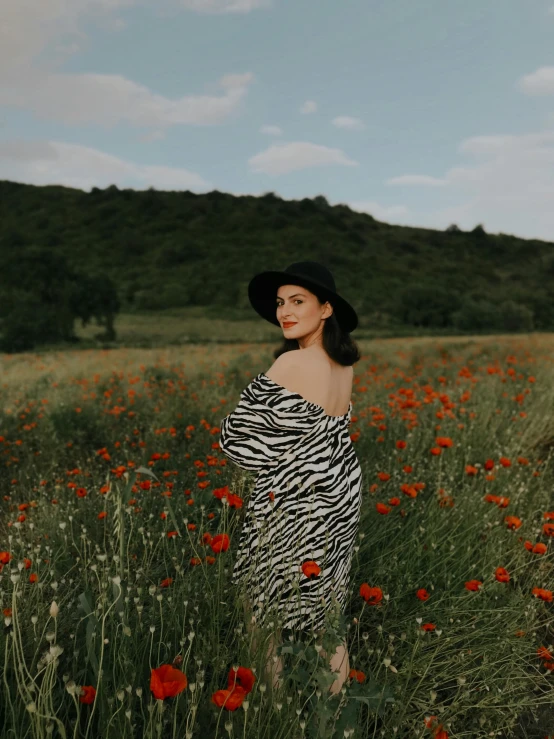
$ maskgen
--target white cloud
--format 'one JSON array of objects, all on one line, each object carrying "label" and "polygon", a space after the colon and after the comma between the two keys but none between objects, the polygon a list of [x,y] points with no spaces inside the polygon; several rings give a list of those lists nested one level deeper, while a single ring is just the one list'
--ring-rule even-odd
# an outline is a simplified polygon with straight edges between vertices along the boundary
[{"label": "white cloud", "polygon": [[[19,78],[29,70],[33,59],[43,52],[55,41],[70,36],[81,40],[84,36],[79,26],[79,20],[101,20],[117,11],[132,5],[136,0],[2,0],[0,4],[1,15],[0,32],[0,80],[15,80],[16,72]],[[77,50],[69,44],[62,47],[65,54],[69,50]],[[70,39],[75,44],[75,38]]]},{"label": "white cloud", "polygon": [[361,130],[365,128],[363,122],[358,118],[346,116],[338,116],[333,119],[332,122],[333,125],[339,128],[354,130]]},{"label": "white cloud", "polygon": [[283,131],[279,126],[271,125],[262,125],[259,132],[274,136],[278,136],[282,135]]},{"label": "white cloud", "polygon": [[124,160],[96,149],[84,146],[55,141],[40,141],[13,140],[0,142],[0,164],[4,179],[38,185],[57,184],[87,190],[94,186],[102,188],[114,184],[121,188],[128,187],[139,190],[146,189],[151,186],[160,189],[192,190],[197,191],[210,190],[214,187],[199,175],[183,168],[163,166],[143,165]]},{"label": "white cloud", "polygon": [[554,66],[545,66],[539,68],[532,73],[525,75],[518,80],[517,84],[520,90],[525,93],[531,95],[550,95],[554,94]]},{"label": "white cloud", "polygon": [[202,13],[247,13],[253,10],[263,8],[268,8],[271,4],[270,0],[180,0],[181,6],[187,9]]},{"label": "white cloud", "polygon": [[550,14],[554,15],[554,5],[552,6],[548,9],[547,13]]},{"label": "white cloud", "polygon": [[300,113],[306,114],[313,113],[317,111],[317,104],[315,101],[307,100],[300,109]]},{"label": "white cloud", "polygon": [[475,136],[462,141],[459,146],[459,151],[479,155],[492,155],[503,150],[517,141],[517,137],[513,135],[484,135],[482,136]]},{"label": "white cloud", "polygon": [[[122,28],[125,22],[115,14],[134,5],[146,4],[146,0],[0,0],[0,105],[22,108],[33,112],[40,117],[72,124],[96,124],[112,126],[122,121],[138,126],[161,127],[175,125],[211,125],[223,122],[236,110],[253,79],[252,74],[227,74],[218,83],[224,91],[219,95],[189,95],[170,99],[118,74],[61,74],[58,70],[67,57],[79,51],[87,39],[83,30],[91,21],[103,23],[111,31]],[[243,12],[266,4],[266,0],[196,0],[194,9],[210,12]],[[162,0],[161,6],[174,4],[175,0]]]},{"label": "white cloud", "polygon": [[113,126],[123,121],[138,127],[160,127],[176,125],[213,125],[223,122],[233,113],[246,94],[253,77],[249,74],[224,76],[218,84],[226,91],[220,96],[192,95],[171,99],[155,93],[144,86],[116,74],[53,74],[46,77],[37,74],[15,86],[0,88],[0,104],[33,110],[39,117],[71,124],[85,124],[94,123],[106,126]]},{"label": "white cloud", "polygon": [[[149,5],[148,0],[0,0],[0,79],[14,79],[14,72],[21,74],[30,67],[33,59],[60,40],[73,42],[86,38],[81,28],[92,20],[112,30],[118,30],[125,26],[124,20],[116,14],[135,5]],[[271,0],[162,0],[157,4],[159,9],[180,7],[186,10],[208,13],[246,13],[252,10],[271,6]],[[72,45],[65,43],[66,52]]]},{"label": "white cloud", "polygon": [[554,230],[554,129],[519,135],[493,135],[472,137],[462,141],[458,148],[461,153],[474,159],[466,164],[450,168],[445,174],[449,194],[459,200],[459,204],[428,212],[425,218],[429,226],[442,228],[455,221],[463,229],[470,229],[481,222],[488,231],[519,234],[552,241]]},{"label": "white cloud", "polygon": [[384,206],[374,201],[355,201],[346,203],[351,209],[359,212],[368,213],[378,220],[390,223],[406,223],[406,219],[410,212],[406,206],[402,205]]},{"label": "white cloud", "polygon": [[312,167],[336,164],[350,166],[358,166],[358,162],[351,160],[339,149],[314,144],[307,142],[293,142],[284,144],[274,144],[264,151],[259,153],[248,160],[250,165],[251,171],[273,175],[283,174]]},{"label": "white cloud", "polygon": [[405,175],[389,178],[385,183],[389,185],[412,185],[435,186],[443,186],[447,184],[446,180],[425,175],[411,175],[407,174]]},{"label": "white cloud", "polygon": [[507,155],[512,156],[518,156],[524,152],[526,156],[531,153],[541,155],[553,152],[547,147],[554,146],[554,130],[545,130],[539,132],[517,135],[504,135],[472,137],[461,142],[459,147],[460,151],[475,154],[484,154],[503,158]]},{"label": "white cloud", "polygon": [[252,73],[246,73],[242,74],[227,74],[220,79],[220,85],[229,90],[235,90],[244,88],[253,81],[254,77]]}]

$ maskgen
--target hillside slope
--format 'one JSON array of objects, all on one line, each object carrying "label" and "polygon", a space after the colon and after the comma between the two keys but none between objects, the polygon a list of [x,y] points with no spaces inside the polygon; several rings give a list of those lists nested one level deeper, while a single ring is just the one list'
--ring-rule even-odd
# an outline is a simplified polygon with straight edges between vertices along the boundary
[{"label": "hillside slope", "polygon": [[14,260],[31,244],[64,253],[71,265],[89,274],[106,273],[116,282],[124,309],[158,309],[190,305],[223,306],[230,310],[248,309],[246,286],[252,274],[267,269],[281,269],[291,262],[312,259],[325,263],[334,273],[338,288],[364,315],[380,312],[400,316],[409,296],[417,293],[425,302],[438,295],[456,307],[464,297],[489,300],[496,305],[511,299],[532,309],[535,328],[554,328],[554,243],[525,239],[503,234],[489,235],[480,226],[469,232],[436,230],[390,225],[342,205],[330,206],[324,197],[285,202],[270,192],[262,196],[235,196],[216,191],[199,195],[190,192],[120,190],[114,186],[88,192],[59,186],[36,186],[0,180],[0,256]]}]

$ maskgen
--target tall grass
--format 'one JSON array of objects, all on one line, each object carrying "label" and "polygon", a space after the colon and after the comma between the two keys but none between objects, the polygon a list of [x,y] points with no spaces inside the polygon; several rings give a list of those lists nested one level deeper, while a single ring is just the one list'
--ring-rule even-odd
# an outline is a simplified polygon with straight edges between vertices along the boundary
[{"label": "tall grass", "polygon": [[[544,737],[554,733],[554,658],[553,547],[554,341],[547,337],[478,340],[360,342],[365,355],[355,369],[351,437],[364,474],[362,518],[352,566],[350,598],[343,614],[330,615],[322,647],[329,655],[345,636],[353,673],[337,697],[327,692],[335,677],[312,634],[290,633],[278,648],[285,665],[282,688],[274,691],[265,671],[270,624],[256,641],[245,616],[243,596],[230,580],[243,514],[256,477],[237,468],[217,449],[219,421],[235,407],[241,388],[271,364],[270,346],[201,347],[3,356],[0,495],[0,601],[5,625],[0,640],[0,738],[113,737],[403,737]],[[234,710],[216,705],[213,696],[228,686],[230,671],[241,666],[252,669],[256,681]],[[173,697],[155,698],[150,677],[161,665],[173,665],[187,676],[187,687]],[[381,595],[367,602],[359,591],[364,583]],[[228,550],[212,546],[216,534],[228,534]]]}]

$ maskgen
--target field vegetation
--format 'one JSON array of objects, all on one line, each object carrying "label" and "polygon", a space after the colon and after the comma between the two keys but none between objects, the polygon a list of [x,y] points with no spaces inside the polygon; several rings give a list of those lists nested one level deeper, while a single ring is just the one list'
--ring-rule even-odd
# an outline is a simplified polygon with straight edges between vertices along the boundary
[{"label": "field vegetation", "polygon": [[4,739],[172,737],[262,737],[266,739],[359,737],[465,739],[554,736],[554,506],[552,465],[554,457],[553,335],[361,340],[363,358],[355,367],[351,437],[364,474],[362,519],[351,574],[351,592],[345,613],[329,621],[324,646],[328,653],[346,636],[352,670],[337,697],[327,691],[335,676],[308,634],[293,634],[279,647],[285,666],[283,687],[275,691],[265,675],[264,648],[253,643],[240,600],[230,581],[241,519],[256,477],[227,461],[218,446],[219,423],[234,408],[243,387],[272,363],[270,342],[244,343],[238,330],[234,342],[162,347],[25,352],[1,355],[0,590],[3,630],[0,639],[0,737]]}]

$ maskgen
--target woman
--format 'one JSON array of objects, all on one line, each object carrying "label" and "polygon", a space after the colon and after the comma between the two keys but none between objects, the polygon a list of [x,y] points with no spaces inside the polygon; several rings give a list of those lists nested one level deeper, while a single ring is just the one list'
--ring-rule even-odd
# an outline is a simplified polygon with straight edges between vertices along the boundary
[{"label": "woman", "polygon": [[[267,373],[261,373],[242,391],[240,403],[220,424],[220,448],[240,468],[257,471],[256,485],[248,501],[232,581],[244,589],[248,625],[269,624],[280,638],[282,629],[324,631],[326,619],[343,608],[347,599],[351,559],[360,516],[362,473],[349,435],[353,365],[361,356],[349,334],[359,323],[355,311],[337,292],[330,270],[315,261],[291,264],[282,272],[264,272],[253,277],[248,287],[250,303],[263,318],[283,328],[285,342],[275,353],[276,360]],[[330,667],[340,673],[330,689],[337,694],[350,671],[346,642],[331,657]],[[276,687],[283,662],[275,655],[275,641],[272,637],[268,656],[273,659],[267,665]]]}]

